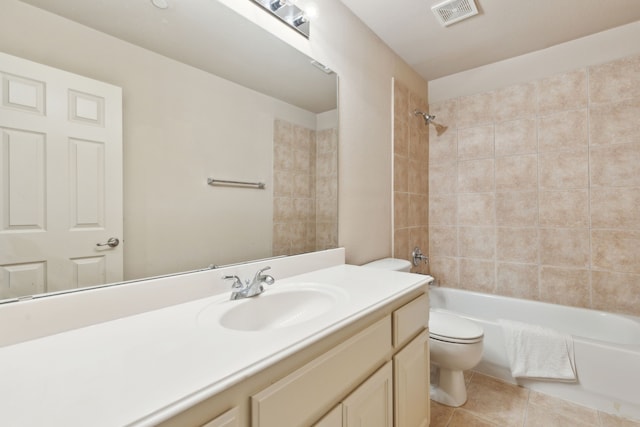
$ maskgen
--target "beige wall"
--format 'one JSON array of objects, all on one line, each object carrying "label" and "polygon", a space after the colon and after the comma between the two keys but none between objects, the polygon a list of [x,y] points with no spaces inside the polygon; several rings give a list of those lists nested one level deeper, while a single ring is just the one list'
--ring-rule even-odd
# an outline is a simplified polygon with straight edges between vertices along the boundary
[{"label": "beige wall", "polygon": [[312,27],[311,45],[312,55],[336,71],[339,76],[339,108],[340,114],[339,137],[339,245],[346,247],[347,263],[359,264],[391,255],[392,211],[392,77],[398,77],[411,91],[427,96],[427,84],[341,3],[337,0],[318,1],[321,7],[321,15]]},{"label": "beige wall", "polygon": [[[394,238],[394,257],[403,259],[412,260],[411,254],[415,247],[419,247],[428,256],[428,185],[429,128],[425,124],[423,118],[414,114],[415,109],[425,112],[429,109],[423,95],[409,90],[399,79],[394,79],[394,86]],[[428,264],[422,263],[412,268],[412,272],[429,273]]]},{"label": "beige wall", "polygon": [[443,135],[430,139],[430,249],[433,274],[442,285],[576,306],[640,315],[640,145],[640,56],[632,55],[610,62],[598,64],[503,88],[433,103],[429,108],[450,128]]}]

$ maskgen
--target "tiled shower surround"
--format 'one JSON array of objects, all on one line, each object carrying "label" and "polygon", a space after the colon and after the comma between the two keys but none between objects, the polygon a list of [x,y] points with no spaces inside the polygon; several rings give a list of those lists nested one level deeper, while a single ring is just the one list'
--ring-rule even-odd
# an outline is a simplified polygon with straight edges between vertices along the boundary
[{"label": "tiled shower surround", "polygon": [[274,191],[273,220],[273,255],[291,255],[337,247],[337,129],[329,129],[317,131],[281,120],[276,120],[274,124]]},{"label": "tiled shower surround", "polygon": [[[400,82],[395,79],[394,84],[394,241],[394,257],[410,260],[413,248],[419,246],[424,254],[428,254],[428,201],[429,181],[427,168],[429,152],[429,131],[423,118],[414,114],[414,110],[428,111],[427,103],[422,97],[412,92]],[[428,265],[422,264],[411,269],[414,273],[429,273]]]},{"label": "tiled shower surround", "polygon": [[440,285],[640,316],[640,56],[634,56],[502,89],[440,102],[430,106],[430,111],[448,130],[439,137],[431,128],[429,162],[429,225],[431,272]]}]

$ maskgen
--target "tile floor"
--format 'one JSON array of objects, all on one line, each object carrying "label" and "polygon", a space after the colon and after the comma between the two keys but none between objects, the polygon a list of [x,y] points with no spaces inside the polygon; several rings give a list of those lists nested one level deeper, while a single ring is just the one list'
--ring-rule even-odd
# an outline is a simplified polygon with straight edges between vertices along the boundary
[{"label": "tile floor", "polygon": [[586,427],[640,427],[640,422],[614,416],[589,408],[581,406],[495,379],[476,372],[466,373],[468,400],[462,407],[454,408],[431,402],[431,427],[571,427],[575,426]]}]

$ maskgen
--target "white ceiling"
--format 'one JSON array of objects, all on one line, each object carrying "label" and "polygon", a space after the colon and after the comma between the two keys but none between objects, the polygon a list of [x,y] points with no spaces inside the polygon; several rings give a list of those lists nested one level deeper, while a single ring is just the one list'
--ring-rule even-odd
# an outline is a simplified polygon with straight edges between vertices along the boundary
[{"label": "white ceiling", "polygon": [[[310,67],[305,56],[215,1],[205,0],[172,1],[168,10],[153,9],[150,0],[21,0],[98,30],[279,98],[312,111],[319,112],[334,108],[336,104],[335,80]],[[429,8],[443,0],[340,0],[348,7],[388,45],[425,79],[430,80],[541,49],[581,37],[640,20],[640,0],[475,0],[480,14],[447,27],[440,25]],[[640,40],[626,40],[625,43],[640,43]],[[234,54],[221,56],[222,52]]]},{"label": "white ceiling", "polygon": [[[640,0],[475,0],[480,14],[446,27],[440,25],[430,8],[443,0],[340,0],[349,8],[389,46],[426,80],[430,80],[524,54],[640,20]],[[638,44],[640,40],[627,40],[623,42]]]}]

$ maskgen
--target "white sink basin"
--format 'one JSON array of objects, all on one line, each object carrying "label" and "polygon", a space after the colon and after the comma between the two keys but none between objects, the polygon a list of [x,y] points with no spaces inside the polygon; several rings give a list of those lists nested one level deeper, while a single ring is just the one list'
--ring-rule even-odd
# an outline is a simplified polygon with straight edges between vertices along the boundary
[{"label": "white sink basin", "polygon": [[204,309],[198,316],[199,323],[209,323],[216,320],[223,328],[242,331],[258,331],[289,327],[318,317],[331,310],[340,302],[346,302],[348,294],[339,287],[319,284],[294,284],[281,289],[268,289],[260,295],[246,299],[224,302],[225,308],[221,309],[220,304],[215,304]]}]

